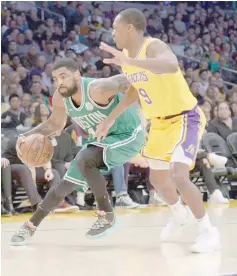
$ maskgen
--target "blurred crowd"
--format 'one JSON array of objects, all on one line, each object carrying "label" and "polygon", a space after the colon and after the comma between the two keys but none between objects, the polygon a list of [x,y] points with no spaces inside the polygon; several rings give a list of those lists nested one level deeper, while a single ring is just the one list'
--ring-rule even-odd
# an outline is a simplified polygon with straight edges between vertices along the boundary
[{"label": "blurred crowd", "polygon": [[[51,104],[54,87],[52,79],[52,67],[54,62],[63,57],[71,58],[76,61],[82,76],[93,78],[105,78],[120,73],[120,68],[114,65],[105,65],[102,60],[110,55],[99,48],[100,41],[114,46],[112,35],[112,24],[115,17],[122,9],[119,3],[104,3],[88,2],[87,6],[83,2],[71,1],[66,3],[53,1],[32,3],[32,7],[28,10],[22,10],[20,2],[7,2],[2,11],[2,17],[1,36],[2,40],[1,67],[1,96],[2,148],[5,144],[4,152],[9,152],[2,159],[2,169],[9,165],[20,164],[20,160],[10,159],[14,153],[3,141],[6,137],[12,144],[11,129],[21,133],[47,120],[51,112]],[[163,2],[159,2],[152,8],[142,9],[147,21],[147,35],[156,37],[168,43],[178,58],[180,67],[191,90],[205,114],[208,122],[207,131],[216,133],[226,140],[231,133],[237,132],[237,71],[237,38],[237,9],[226,10],[215,4],[204,7],[198,2],[176,2],[167,5]],[[74,128],[69,134],[65,132],[58,144],[67,143],[68,151],[63,153],[56,150],[51,166],[55,183],[63,176],[69,163],[73,158],[81,142],[81,130]],[[32,206],[36,206],[41,200],[36,189],[32,190],[29,186],[24,186]],[[21,181],[29,183],[31,175],[33,183],[48,177],[42,168],[40,172],[36,170]],[[75,210],[73,200],[67,199],[59,206],[58,210]],[[12,210],[11,193],[5,189],[7,206],[8,211]],[[12,178],[16,180],[27,173],[24,167],[17,175],[12,167]],[[117,189],[117,194],[127,196],[126,185]],[[63,15],[66,21],[65,30],[63,28],[62,20],[54,14]],[[126,178],[126,174],[121,167],[118,177]],[[45,8],[44,20],[41,19],[41,13],[39,7]],[[126,204],[134,207],[134,203],[128,196]],[[226,83],[224,78],[226,74],[230,76],[231,83]],[[155,194],[154,189],[150,188],[151,195]],[[69,120],[67,127],[71,126]]]}]

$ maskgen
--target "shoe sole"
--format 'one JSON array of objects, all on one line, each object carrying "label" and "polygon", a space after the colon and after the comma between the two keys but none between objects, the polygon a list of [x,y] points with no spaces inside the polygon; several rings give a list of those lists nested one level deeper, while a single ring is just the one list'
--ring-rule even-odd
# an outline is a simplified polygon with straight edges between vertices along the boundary
[{"label": "shoe sole", "polygon": [[190,250],[191,252],[196,254],[209,253],[216,251],[222,250],[221,249],[221,245],[216,246],[215,248],[211,248],[207,250],[203,251],[193,250],[190,248]]},{"label": "shoe sole", "polygon": [[99,238],[98,239],[105,236],[105,235],[109,233],[113,230],[117,228],[120,224],[121,223],[117,220],[113,226],[108,229],[104,232],[100,234],[93,236],[86,234],[86,237],[89,239],[95,239]]},{"label": "shoe sole", "polygon": [[28,242],[26,241],[22,242],[11,242],[11,245],[14,246],[24,246],[28,244]]}]

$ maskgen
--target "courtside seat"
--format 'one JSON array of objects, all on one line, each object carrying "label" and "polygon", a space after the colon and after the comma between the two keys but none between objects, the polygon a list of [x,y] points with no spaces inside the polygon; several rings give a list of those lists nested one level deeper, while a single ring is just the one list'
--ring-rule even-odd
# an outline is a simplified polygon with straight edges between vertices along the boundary
[{"label": "courtside seat", "polygon": [[202,143],[203,141],[203,146],[209,154],[210,153],[215,153],[219,155],[223,156],[229,159],[230,158],[232,158],[232,154],[228,145],[224,139],[218,135],[214,133],[206,133],[203,137]]},{"label": "courtside seat", "polygon": [[224,176],[227,176],[228,175],[228,171],[227,168],[223,167],[225,168],[213,168],[212,171],[215,177],[216,178]]},{"label": "courtside seat", "polygon": [[230,134],[227,138],[227,142],[233,157],[234,157],[236,164],[237,166],[237,133],[234,133]]}]

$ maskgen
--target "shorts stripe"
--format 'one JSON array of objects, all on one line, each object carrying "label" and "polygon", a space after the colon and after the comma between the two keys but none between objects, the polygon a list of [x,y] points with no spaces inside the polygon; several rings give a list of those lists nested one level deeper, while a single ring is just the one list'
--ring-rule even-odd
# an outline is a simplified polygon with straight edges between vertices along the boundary
[{"label": "shorts stripe", "polygon": [[188,116],[189,115],[185,114],[183,116],[182,114],[182,119],[183,123],[182,124],[182,128],[180,132],[180,137],[179,141],[175,144],[172,150],[166,155],[172,155],[172,154],[179,145],[180,145],[185,141],[187,133],[188,127]]},{"label": "shorts stripe", "polygon": [[110,148],[113,149],[118,147],[123,146],[131,142],[136,139],[137,135],[142,129],[141,125],[135,129],[131,137],[120,142],[116,142],[116,143],[110,145]]},{"label": "shorts stripe", "polygon": [[68,181],[73,183],[79,185],[87,187],[87,182],[85,181],[81,181],[75,178],[71,177],[67,175],[65,175],[64,178],[65,180],[69,180]]}]

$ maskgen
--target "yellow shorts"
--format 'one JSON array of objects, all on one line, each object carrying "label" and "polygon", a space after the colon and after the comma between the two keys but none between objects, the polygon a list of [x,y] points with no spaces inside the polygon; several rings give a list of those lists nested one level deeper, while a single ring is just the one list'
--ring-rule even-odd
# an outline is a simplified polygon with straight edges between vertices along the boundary
[{"label": "yellow shorts", "polygon": [[192,169],[193,165],[194,167],[197,152],[206,124],[206,120],[204,115],[200,108],[197,105],[194,109],[182,115],[179,115],[169,119],[161,119],[155,118],[151,119],[151,125],[147,143],[143,148],[142,155],[148,159],[152,159],[171,162],[181,162],[188,163]]}]

